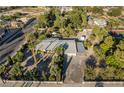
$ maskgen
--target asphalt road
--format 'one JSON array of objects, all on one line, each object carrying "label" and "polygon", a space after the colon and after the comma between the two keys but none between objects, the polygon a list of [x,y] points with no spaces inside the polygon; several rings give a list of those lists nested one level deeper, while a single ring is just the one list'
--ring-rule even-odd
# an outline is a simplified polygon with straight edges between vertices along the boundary
[{"label": "asphalt road", "polygon": [[32,27],[35,23],[36,25],[36,20],[35,20],[29,24],[23,29],[22,30],[20,29],[21,30],[17,32],[12,34],[8,39],[4,41],[2,45],[0,47],[0,63],[5,62],[8,56],[14,55],[19,48],[25,43],[24,36],[24,35],[26,32],[30,32],[34,29]]},{"label": "asphalt road", "polygon": [[8,81],[4,83],[0,80],[0,87],[124,87],[124,82],[118,82],[120,81],[116,82],[85,82],[81,84],[77,83],[73,84],[72,83],[68,83],[68,84],[60,82],[61,83],[53,82],[47,82],[33,81],[9,81],[8,83]]}]

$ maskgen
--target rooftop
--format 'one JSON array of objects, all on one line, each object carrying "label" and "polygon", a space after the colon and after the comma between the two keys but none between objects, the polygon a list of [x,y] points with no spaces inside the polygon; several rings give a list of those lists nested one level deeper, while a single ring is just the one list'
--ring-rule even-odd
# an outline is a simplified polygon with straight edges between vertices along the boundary
[{"label": "rooftop", "polygon": [[124,32],[124,28],[122,31],[122,29],[118,29],[116,30],[112,30],[112,32]]},{"label": "rooftop", "polygon": [[107,25],[107,23],[105,19],[102,19],[94,18],[94,22],[95,24],[100,26],[103,27]]},{"label": "rooftop", "polygon": [[76,48],[76,44],[75,40],[67,40],[56,38],[52,38],[44,40],[36,46],[36,50],[41,50],[47,52],[48,51],[52,51],[57,47],[61,45],[63,45],[65,49],[65,54],[70,55],[76,55],[77,49]]}]

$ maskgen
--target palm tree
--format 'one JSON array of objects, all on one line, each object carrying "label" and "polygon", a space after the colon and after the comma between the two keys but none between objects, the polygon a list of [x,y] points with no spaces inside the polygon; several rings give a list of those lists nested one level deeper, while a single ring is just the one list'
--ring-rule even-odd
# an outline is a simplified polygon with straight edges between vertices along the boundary
[{"label": "palm tree", "polygon": [[11,76],[11,78],[15,78],[16,77],[17,78],[22,76],[22,68],[20,62],[16,62],[12,67],[9,72],[9,73]]},{"label": "palm tree", "polygon": [[39,25],[37,24],[33,26],[35,27],[34,28],[37,33],[38,31]]},{"label": "palm tree", "polygon": [[35,46],[33,44],[29,44],[29,49],[31,52],[35,63],[37,63],[36,55],[35,50]]},{"label": "palm tree", "polygon": [[28,47],[32,54],[33,58],[36,64],[36,61],[37,63],[36,57],[35,54],[36,56],[35,51],[34,47],[35,48],[33,41],[35,40],[35,35],[34,37],[33,33],[26,33],[25,37],[27,42],[28,42]]},{"label": "palm tree", "polygon": [[3,84],[4,82],[2,78],[3,73],[5,73],[5,69],[6,69],[5,65],[0,65],[0,79],[1,77]]},{"label": "palm tree", "polygon": [[38,59],[36,56],[37,55],[37,51],[35,49],[35,44],[36,38],[33,33],[26,33],[25,37],[27,42],[28,42],[28,47],[32,54],[33,59],[35,64],[30,68],[28,69],[32,70],[35,66],[36,67],[39,62],[41,62],[41,61],[43,58]]}]

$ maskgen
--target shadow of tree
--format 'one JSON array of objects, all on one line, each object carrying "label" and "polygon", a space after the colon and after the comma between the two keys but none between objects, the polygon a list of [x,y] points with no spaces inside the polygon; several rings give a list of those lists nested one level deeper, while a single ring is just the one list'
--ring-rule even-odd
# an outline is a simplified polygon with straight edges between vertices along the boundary
[{"label": "shadow of tree", "polygon": [[63,73],[62,71],[63,81],[64,81],[66,77],[66,72],[69,65],[71,62],[72,58],[71,56],[68,62],[67,58],[68,59],[67,57],[69,56],[65,55],[63,65]]},{"label": "shadow of tree", "polygon": [[85,64],[89,66],[94,67],[96,66],[96,58],[92,55],[90,55],[85,62]]},{"label": "shadow of tree", "polygon": [[99,66],[101,68],[106,68],[107,67],[107,63],[106,65],[105,60],[101,60]]},{"label": "shadow of tree", "polygon": [[28,61],[27,61],[25,66],[27,67],[33,65],[34,64],[34,60],[32,56]]},{"label": "shadow of tree", "polygon": [[95,87],[104,87],[104,83],[100,81],[97,81],[95,85]]}]

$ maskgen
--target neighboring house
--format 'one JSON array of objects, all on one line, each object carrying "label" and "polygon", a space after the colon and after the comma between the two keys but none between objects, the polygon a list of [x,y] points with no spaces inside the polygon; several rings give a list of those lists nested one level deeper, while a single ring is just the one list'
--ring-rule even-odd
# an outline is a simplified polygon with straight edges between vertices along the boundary
[{"label": "neighboring house", "polygon": [[113,33],[111,33],[112,35],[113,36],[117,38],[124,38],[124,30],[122,29],[115,29],[117,30],[114,29],[110,31]]},{"label": "neighboring house", "polygon": [[120,29],[114,30],[115,29],[111,30],[111,32],[115,32],[116,33],[120,32],[124,32],[124,30]]},{"label": "neighboring house", "polygon": [[119,29],[115,30],[114,29],[110,31],[114,34],[119,34],[124,36],[124,30],[123,29]]},{"label": "neighboring house", "polygon": [[73,10],[71,6],[62,6],[60,7],[59,7],[61,11],[61,13],[71,11]]},{"label": "neighboring house", "polygon": [[92,26],[92,25],[96,25],[100,27],[106,27],[107,25],[107,21],[104,19],[98,18],[94,18],[90,16],[88,16],[88,24]]},{"label": "neighboring house", "polygon": [[107,26],[107,21],[103,19],[94,18],[93,20],[95,25],[97,25],[101,27],[103,27]]}]

